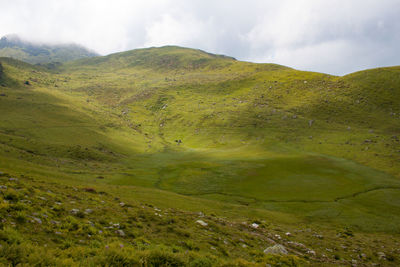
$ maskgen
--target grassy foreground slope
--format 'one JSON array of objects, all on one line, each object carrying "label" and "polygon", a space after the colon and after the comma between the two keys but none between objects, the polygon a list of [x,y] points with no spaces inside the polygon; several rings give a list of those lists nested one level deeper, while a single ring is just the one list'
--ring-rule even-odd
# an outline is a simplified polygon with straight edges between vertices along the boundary
[{"label": "grassy foreground slope", "polygon": [[[14,224],[18,214],[3,225],[5,243],[19,246],[7,236],[17,233],[34,243],[47,244],[59,253],[68,253],[61,244],[41,232],[60,232],[70,238],[75,247],[97,247],[97,252],[103,251],[106,244],[124,240],[125,249],[142,250],[140,238],[151,238],[152,249],[144,247],[144,254],[131,260],[143,261],[150,249],[178,255],[188,249],[181,241],[187,239],[200,244],[197,258],[204,257],[217,265],[231,257],[259,263],[286,261],[289,266],[303,261],[309,264],[349,264],[354,260],[361,264],[376,262],[386,265],[396,265],[396,238],[399,232],[400,211],[399,152],[399,121],[400,67],[386,68],[356,73],[343,77],[299,71],[277,65],[240,62],[228,57],[212,55],[201,51],[176,47],[164,47],[138,50],[68,63],[53,71],[5,58],[0,60],[4,69],[0,83],[0,170],[10,174],[7,178],[24,175],[35,179],[16,185],[7,185],[13,189],[35,187],[41,180],[43,190],[57,191],[55,197],[62,198],[62,203],[69,202],[57,187],[62,185],[79,188],[68,195],[79,197],[79,201],[58,215],[46,208],[36,216],[32,214],[35,207],[22,207],[26,221]],[[98,237],[98,231],[107,226],[99,224],[89,239],[85,232],[80,237],[67,227],[60,231],[49,229],[46,221],[37,233],[40,237],[23,232],[31,217],[56,216],[63,224],[66,214],[84,224],[85,218],[71,213],[72,209],[84,210],[88,204],[84,187],[116,196],[139,211],[141,206],[177,209],[185,223],[168,223],[175,227],[195,231],[197,212],[205,213],[209,220],[225,220],[222,233],[212,227],[203,238],[200,234],[157,238],[136,224],[124,221],[130,230],[135,229],[135,235],[121,237],[117,229],[110,230],[110,236]],[[265,258],[261,250],[275,243],[284,244],[296,258]],[[253,237],[251,242],[240,236],[232,248],[223,241],[224,236],[232,236],[243,221]],[[119,220],[126,220],[121,212],[114,213],[110,209],[99,212],[105,216],[115,216]],[[15,206],[24,199],[23,195],[8,200],[4,191],[3,198]],[[254,222],[262,226],[262,233],[248,226]],[[102,217],[97,213],[90,221],[95,224]],[[111,197],[104,200],[110,206],[114,205]],[[190,258],[182,256],[181,260],[189,265]],[[209,258],[208,254],[217,254],[217,259]],[[91,263],[106,260],[92,258]],[[100,239],[93,243],[92,236]]]}]

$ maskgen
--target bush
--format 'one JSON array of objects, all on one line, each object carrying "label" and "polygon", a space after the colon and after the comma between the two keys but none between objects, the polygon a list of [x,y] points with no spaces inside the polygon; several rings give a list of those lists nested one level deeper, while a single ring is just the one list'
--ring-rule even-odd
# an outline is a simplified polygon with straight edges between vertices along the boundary
[{"label": "bush", "polygon": [[163,266],[176,267],[185,266],[185,262],[178,255],[169,253],[164,251],[159,251],[155,250],[157,251],[152,251],[143,257],[142,260],[145,266],[155,266],[153,267]]},{"label": "bush", "polygon": [[212,265],[212,261],[210,259],[206,258],[198,258],[196,259],[189,263],[191,264],[188,266],[193,267],[211,267]]},{"label": "bush", "polygon": [[14,229],[10,227],[6,227],[2,230],[0,230],[0,240],[3,241],[7,242],[9,244],[18,244],[22,243],[23,239],[20,233]]},{"label": "bush", "polygon": [[16,216],[16,218],[15,218],[17,223],[22,224],[26,222],[27,220],[27,218],[25,212],[21,211],[19,211]]},{"label": "bush", "polygon": [[102,266],[119,266],[117,267],[124,266],[128,266],[126,267],[133,266],[140,266],[140,264],[138,260],[132,257],[134,256],[128,254],[131,254],[129,253],[124,253],[123,251],[119,251],[115,249],[109,250],[106,254],[105,262],[103,262]]}]

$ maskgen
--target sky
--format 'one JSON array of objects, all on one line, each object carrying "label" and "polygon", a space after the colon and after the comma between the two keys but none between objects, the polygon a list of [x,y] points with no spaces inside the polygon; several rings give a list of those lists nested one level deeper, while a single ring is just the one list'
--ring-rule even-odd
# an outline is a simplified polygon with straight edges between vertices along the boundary
[{"label": "sky", "polygon": [[213,53],[228,55],[240,60],[262,63],[275,63],[299,69],[342,75],[364,69],[385,66],[400,65],[400,0],[162,0],[0,0],[0,35],[15,34],[30,41],[46,43],[78,43],[103,55],[138,48],[168,45],[176,45],[200,49]]}]

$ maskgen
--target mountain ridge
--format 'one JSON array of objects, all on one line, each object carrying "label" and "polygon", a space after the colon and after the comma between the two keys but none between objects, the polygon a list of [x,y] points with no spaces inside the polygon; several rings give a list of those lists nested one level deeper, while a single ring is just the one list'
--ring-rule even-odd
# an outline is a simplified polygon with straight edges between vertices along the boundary
[{"label": "mountain ridge", "polygon": [[24,40],[16,35],[5,35],[0,40],[0,56],[12,57],[33,64],[42,64],[60,62],[64,62],[84,57],[89,57],[98,56],[99,54],[89,50],[80,45],[74,44],[57,44],[53,45],[42,43],[37,43]]}]

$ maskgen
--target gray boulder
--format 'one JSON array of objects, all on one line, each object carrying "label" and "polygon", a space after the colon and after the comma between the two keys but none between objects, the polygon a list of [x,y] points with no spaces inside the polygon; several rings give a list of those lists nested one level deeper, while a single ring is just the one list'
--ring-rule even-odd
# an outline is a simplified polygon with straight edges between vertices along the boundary
[{"label": "gray boulder", "polygon": [[279,244],[275,244],[277,245],[271,246],[269,247],[264,250],[264,253],[267,254],[284,255],[288,254],[288,252],[285,247]]}]

